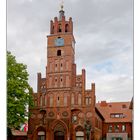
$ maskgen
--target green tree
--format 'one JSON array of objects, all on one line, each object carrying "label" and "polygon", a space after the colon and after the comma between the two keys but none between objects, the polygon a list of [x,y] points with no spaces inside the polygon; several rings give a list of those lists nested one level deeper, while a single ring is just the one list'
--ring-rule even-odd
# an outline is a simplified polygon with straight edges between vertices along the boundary
[{"label": "green tree", "polygon": [[7,125],[8,129],[14,129],[19,128],[20,124],[25,122],[27,120],[28,116],[28,109],[27,109],[29,105],[33,106],[32,97],[32,89],[28,83],[28,76],[29,76],[26,69],[27,69],[27,66],[21,63],[17,63],[15,57],[9,52],[7,52]]}]

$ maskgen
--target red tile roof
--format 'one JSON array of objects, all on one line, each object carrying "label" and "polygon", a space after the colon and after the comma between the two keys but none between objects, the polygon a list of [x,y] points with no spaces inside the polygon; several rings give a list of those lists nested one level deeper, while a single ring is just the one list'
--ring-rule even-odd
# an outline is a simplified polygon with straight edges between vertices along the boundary
[{"label": "red tile roof", "polygon": [[[105,122],[132,122],[132,111],[130,108],[129,110],[130,102],[111,102],[107,103],[106,101],[101,101],[100,103],[96,103],[96,106],[105,119]],[[112,114],[122,114],[123,117],[119,118],[112,118],[110,115]]]}]

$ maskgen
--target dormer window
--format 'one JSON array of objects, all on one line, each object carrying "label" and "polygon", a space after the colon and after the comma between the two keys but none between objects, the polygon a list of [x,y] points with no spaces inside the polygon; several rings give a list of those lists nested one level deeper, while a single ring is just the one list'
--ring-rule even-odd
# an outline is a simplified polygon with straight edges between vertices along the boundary
[{"label": "dormer window", "polygon": [[110,116],[110,118],[124,118],[126,116],[122,113],[111,113]]}]

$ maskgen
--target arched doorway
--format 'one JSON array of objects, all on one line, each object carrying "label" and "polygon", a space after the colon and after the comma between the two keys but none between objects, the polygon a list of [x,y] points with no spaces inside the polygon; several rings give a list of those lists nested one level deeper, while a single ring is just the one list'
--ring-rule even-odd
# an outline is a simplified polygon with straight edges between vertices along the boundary
[{"label": "arched doorway", "polygon": [[64,140],[64,132],[60,131],[56,131],[54,134],[54,140]]},{"label": "arched doorway", "polygon": [[45,132],[43,131],[39,131],[38,134],[38,139],[36,140],[45,140]]},{"label": "arched doorway", "polygon": [[65,137],[66,131],[63,126],[59,123],[58,123],[55,128],[54,131],[54,140],[65,140],[65,139],[66,135]]},{"label": "arched doorway", "polygon": [[82,131],[77,131],[76,134],[76,140],[84,140],[84,132]]},{"label": "arched doorway", "polygon": [[84,131],[83,127],[79,125],[79,127],[78,125],[75,129],[76,133],[75,138],[76,136],[76,140],[84,140]]}]

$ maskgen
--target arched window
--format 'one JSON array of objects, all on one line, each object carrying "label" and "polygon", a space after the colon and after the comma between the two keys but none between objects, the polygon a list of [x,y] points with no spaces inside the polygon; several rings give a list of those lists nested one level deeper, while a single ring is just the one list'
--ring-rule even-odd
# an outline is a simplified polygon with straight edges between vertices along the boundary
[{"label": "arched window", "polygon": [[61,32],[62,31],[61,26],[61,24],[59,24],[58,28],[58,32]]},{"label": "arched window", "polygon": [[61,56],[61,50],[57,50],[57,56]]},{"label": "arched window", "polygon": [[68,32],[69,30],[69,25],[67,23],[65,26],[65,32]]}]

